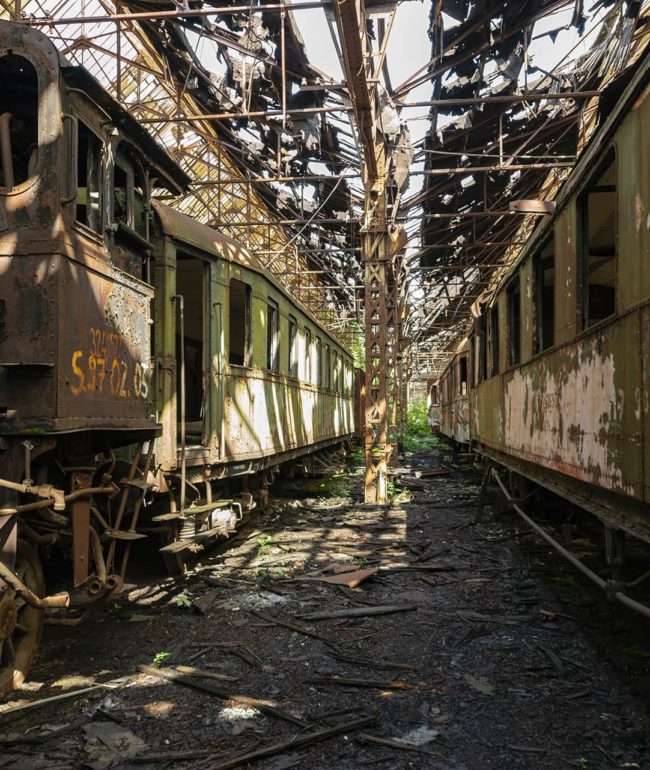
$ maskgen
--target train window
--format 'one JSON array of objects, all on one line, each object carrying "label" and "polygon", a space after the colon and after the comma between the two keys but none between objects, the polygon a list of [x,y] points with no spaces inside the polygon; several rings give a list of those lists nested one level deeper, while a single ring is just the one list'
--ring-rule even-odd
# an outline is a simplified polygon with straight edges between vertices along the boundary
[{"label": "train window", "polygon": [[78,121],[77,172],[76,221],[82,223],[96,232],[101,232],[102,228],[101,203],[101,186],[102,142],[82,121]]},{"label": "train window", "polygon": [[615,150],[611,148],[595,177],[578,200],[578,211],[581,242],[582,312],[583,327],[585,329],[616,312],[616,226],[617,204],[617,182]]},{"label": "train window", "polygon": [[316,383],[319,387],[323,385],[323,371],[322,348],[322,343],[320,338],[317,338],[316,343]]},{"label": "train window", "polygon": [[277,304],[269,299],[267,307],[267,368],[272,371],[279,371],[279,309]]},{"label": "train window", "polygon": [[251,287],[242,281],[231,278],[229,288],[229,364],[237,366],[250,366],[251,332],[250,308],[251,304]]},{"label": "train window", "polygon": [[2,166],[2,186],[9,189],[21,184],[35,174],[38,158],[38,107],[39,103],[38,84],[38,75],[33,65],[24,57],[10,54],[0,57],[0,101],[4,116],[0,126],[4,146],[9,148],[7,167]]},{"label": "train window", "polygon": [[519,273],[514,280],[507,288],[506,295],[508,330],[508,366],[514,366],[520,362],[521,354],[521,317],[520,284]]},{"label": "train window", "polygon": [[534,349],[536,353],[546,350],[554,344],[555,281],[555,256],[553,239],[551,238],[544,245],[541,250],[534,255],[533,260],[535,312],[535,330]]},{"label": "train window", "polygon": [[298,329],[297,321],[294,317],[289,316],[289,375],[293,377],[298,377],[298,352],[297,348],[298,342],[298,337],[297,333]]},{"label": "train window", "polygon": [[147,237],[146,214],[145,208],[146,196],[146,184],[144,171],[139,163],[124,152],[117,151],[113,172],[113,207],[112,218],[115,223],[127,228],[143,237]]},{"label": "train window", "polygon": [[490,367],[489,376],[496,376],[499,372],[499,320],[498,305],[495,305],[490,312],[489,319],[489,336],[490,358]]},{"label": "train window", "polygon": [[475,337],[476,355],[476,382],[479,383],[483,381],[487,378],[487,324],[485,314],[479,317],[478,332]]},{"label": "train window", "polygon": [[460,385],[460,395],[463,396],[467,395],[468,389],[468,360],[467,356],[462,356],[459,361]]},{"label": "train window", "polygon": [[305,346],[305,361],[304,380],[311,384],[313,375],[312,368],[312,336],[309,329],[305,328],[304,332]]},{"label": "train window", "polygon": [[324,365],[325,375],[325,382],[324,384],[326,389],[331,389],[332,381],[331,374],[331,352],[330,347],[327,343],[325,346],[325,361]]},{"label": "train window", "polygon": [[[192,443],[200,443],[203,436],[203,422],[205,414],[204,363],[205,362],[206,318],[207,264],[199,259],[179,255],[177,259],[176,284],[177,294],[183,297],[183,313],[184,337],[180,339],[180,327],[177,326],[176,346],[178,359],[178,375],[180,383],[181,369],[180,351],[183,350],[185,371],[185,413],[186,435]],[[179,423],[182,418],[182,406],[179,386],[178,391],[178,413]]]}]

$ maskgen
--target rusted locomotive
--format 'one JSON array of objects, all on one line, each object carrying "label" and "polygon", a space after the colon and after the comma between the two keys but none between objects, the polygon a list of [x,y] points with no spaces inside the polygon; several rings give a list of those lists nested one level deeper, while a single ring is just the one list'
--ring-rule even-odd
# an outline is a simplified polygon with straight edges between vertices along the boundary
[{"label": "rusted locomotive", "polygon": [[0,117],[0,287],[0,695],[22,682],[39,642],[45,608],[68,606],[70,593],[48,594],[38,549],[60,550],[72,561],[74,595],[96,600],[121,588],[134,542],[149,535],[162,538],[168,560],[207,539],[228,533],[256,490],[262,495],[278,464],[349,439],[354,434],[353,357],[239,244],[152,200],[152,191],[183,192],[190,180],[139,124],[82,68],[68,66],[45,35],[24,25],[0,21],[0,87],[4,112]]},{"label": "rusted locomotive", "polygon": [[[601,101],[610,110],[557,197],[555,215],[541,223],[491,298],[482,305],[470,338],[472,357],[470,383],[471,440],[473,447],[487,458],[571,500],[597,516],[605,526],[608,557],[613,566],[621,565],[624,532],[650,542],[650,415],[648,399],[648,378],[650,371],[650,175],[648,166],[650,111],[650,56],[647,52],[626,75],[626,87],[616,101],[621,82],[613,84]],[[615,573],[613,581],[606,586],[618,599],[623,593]]]}]

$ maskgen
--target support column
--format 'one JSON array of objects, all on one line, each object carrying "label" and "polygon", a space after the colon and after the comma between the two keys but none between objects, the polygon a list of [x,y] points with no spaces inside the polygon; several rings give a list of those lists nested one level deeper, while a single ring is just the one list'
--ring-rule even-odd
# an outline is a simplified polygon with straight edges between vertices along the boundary
[{"label": "support column", "polygon": [[365,380],[365,450],[366,460],[365,483],[365,502],[370,503],[385,503],[387,499],[387,481],[388,459],[392,449],[388,441],[388,401],[387,330],[389,298],[387,252],[388,235],[385,229],[379,228],[364,234],[362,244],[362,252],[364,264],[365,296],[365,359],[366,363]]}]

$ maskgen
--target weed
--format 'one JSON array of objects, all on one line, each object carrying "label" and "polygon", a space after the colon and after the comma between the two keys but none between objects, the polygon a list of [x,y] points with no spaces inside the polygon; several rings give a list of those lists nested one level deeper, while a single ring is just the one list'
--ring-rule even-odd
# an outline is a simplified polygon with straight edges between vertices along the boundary
[{"label": "weed", "polygon": [[266,535],[258,538],[258,555],[262,555],[268,553],[274,543],[272,535]]},{"label": "weed", "polygon": [[181,592],[176,597],[172,598],[171,602],[176,605],[180,607],[184,607],[188,608],[192,606],[192,600],[185,592]]},{"label": "weed", "polygon": [[575,763],[576,767],[581,768],[587,768],[588,766],[588,759],[584,757],[581,757],[577,759],[576,758]]},{"label": "weed", "polygon": [[165,651],[160,651],[155,654],[153,660],[153,665],[160,667],[163,663],[172,653]]}]

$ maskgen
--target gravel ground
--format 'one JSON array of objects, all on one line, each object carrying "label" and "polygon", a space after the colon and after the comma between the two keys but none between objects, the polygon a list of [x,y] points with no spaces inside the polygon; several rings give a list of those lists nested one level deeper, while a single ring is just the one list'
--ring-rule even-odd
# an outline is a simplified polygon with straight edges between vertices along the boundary
[{"label": "gravel ground", "polygon": [[[317,482],[288,482],[276,493],[271,513],[252,517],[229,544],[207,555],[183,579],[139,579],[135,587],[105,605],[80,628],[48,626],[29,684],[10,698],[4,709],[102,683],[111,685],[36,709],[0,715],[0,767],[14,770],[48,768],[166,767],[197,768],[253,767],[266,769],[427,768],[434,770],[509,770],[513,768],[650,768],[648,689],[650,658],[648,623],[612,606],[509,515],[496,514],[489,505],[482,524],[474,524],[480,475],[446,451],[433,449],[402,459],[407,469],[441,469],[446,473],[413,483],[421,488],[399,493],[389,509],[361,505],[359,471]],[[247,764],[229,760],[296,738],[296,744]],[[355,609],[358,616],[315,620],[310,614]],[[593,542],[585,535],[572,546],[590,556]],[[385,605],[394,608],[389,614],[365,614]],[[363,580],[354,589],[331,580],[352,581]],[[190,665],[209,677],[177,670]],[[321,742],[308,741],[324,730]]]}]

